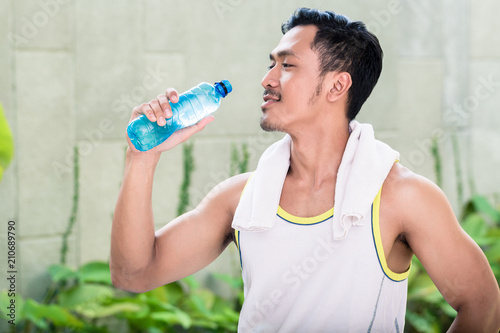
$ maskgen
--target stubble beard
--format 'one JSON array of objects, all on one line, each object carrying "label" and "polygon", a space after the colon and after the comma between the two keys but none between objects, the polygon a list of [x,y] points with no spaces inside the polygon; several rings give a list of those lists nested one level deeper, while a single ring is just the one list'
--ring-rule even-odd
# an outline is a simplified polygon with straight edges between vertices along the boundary
[{"label": "stubble beard", "polygon": [[[267,132],[286,132],[282,123],[280,122],[276,122],[274,123],[269,120],[266,115],[266,108],[263,108],[262,111],[263,113],[260,119],[260,125],[263,130]],[[308,101],[308,105],[312,106],[316,101],[320,94],[322,90],[322,86],[324,78],[322,75],[319,80],[315,90],[311,97],[310,97]],[[264,91],[264,95],[267,93],[278,95],[277,93],[270,92],[269,90]],[[281,102],[281,94],[279,94],[280,100],[279,103]]]},{"label": "stubble beard", "polygon": [[283,128],[281,124],[282,123],[274,123],[270,121],[269,120],[265,114],[266,110],[263,110],[263,113],[260,119],[260,125],[263,130],[267,132],[283,132]]}]

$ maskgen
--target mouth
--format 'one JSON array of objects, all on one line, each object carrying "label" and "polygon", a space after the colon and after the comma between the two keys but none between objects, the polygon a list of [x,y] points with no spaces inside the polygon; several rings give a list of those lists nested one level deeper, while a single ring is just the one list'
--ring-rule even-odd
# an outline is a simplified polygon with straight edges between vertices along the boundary
[{"label": "mouth", "polygon": [[264,92],[263,99],[264,101],[261,106],[262,109],[266,108],[273,104],[281,101],[281,94],[267,90]]}]

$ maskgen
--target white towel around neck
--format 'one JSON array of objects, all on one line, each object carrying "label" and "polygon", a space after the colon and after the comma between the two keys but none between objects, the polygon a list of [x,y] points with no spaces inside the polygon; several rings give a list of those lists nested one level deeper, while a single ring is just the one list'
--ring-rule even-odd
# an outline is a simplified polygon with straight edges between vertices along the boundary
[{"label": "white towel around neck", "polygon": [[[368,124],[361,124],[356,121],[351,121],[349,126],[351,131],[338,171],[335,192],[335,200],[333,222],[333,238],[337,241],[345,238],[351,226],[359,226],[364,224],[365,216],[363,216],[371,205],[393,165],[399,158],[399,153],[384,143],[375,139],[372,126]],[[261,157],[256,170],[249,180],[243,192],[232,223],[233,228],[242,231],[264,231],[273,228],[280,200],[283,184],[289,168],[290,162],[291,136],[285,134],[284,138],[267,148]]]}]

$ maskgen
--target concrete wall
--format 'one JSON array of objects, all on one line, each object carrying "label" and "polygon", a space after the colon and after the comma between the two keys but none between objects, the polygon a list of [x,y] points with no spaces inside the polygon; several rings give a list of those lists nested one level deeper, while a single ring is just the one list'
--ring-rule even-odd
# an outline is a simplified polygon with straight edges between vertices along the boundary
[{"label": "concrete wall", "polygon": [[[458,207],[452,135],[455,131],[466,198],[472,190],[468,180],[473,179],[476,192],[491,195],[498,192],[500,181],[499,127],[500,81],[500,22],[495,16],[500,10],[500,2],[493,0],[421,0],[294,1],[194,0],[116,0],[110,1],[84,0],[0,0],[0,10],[4,19],[0,21],[0,98],[15,136],[15,160],[6,172],[0,187],[0,244],[4,244],[7,220],[14,219],[18,230],[18,289],[26,296],[40,298],[48,279],[46,267],[59,261],[62,234],[66,229],[71,210],[73,190],[73,148],[79,147],[79,207],[76,226],[70,238],[69,264],[76,266],[91,260],[107,260],[109,255],[111,219],[122,175],[125,147],[124,132],[132,107],[157,95],[170,85],[182,91],[202,81],[213,82],[222,78],[231,79],[234,91],[205,131],[193,138],[197,168],[192,189],[193,200],[198,201],[213,186],[228,176],[231,144],[249,143],[252,169],[261,152],[281,135],[262,134],[258,124],[262,91],[260,81],[268,65],[268,54],[281,38],[280,25],[297,6],[308,6],[333,10],[366,23],[379,37],[385,52],[384,70],[378,85],[359,116],[359,121],[374,123],[377,135],[402,153],[402,162],[417,172],[434,180],[433,161],[429,148],[432,137],[436,135],[443,159],[444,188],[454,206]],[[163,156],[158,169],[154,191],[154,212],[159,227],[174,217],[182,170],[181,164],[182,148],[177,148]],[[209,268],[229,272],[238,271],[234,246]],[[3,255],[0,261],[2,272],[7,264]],[[0,290],[7,282],[0,278]]]}]

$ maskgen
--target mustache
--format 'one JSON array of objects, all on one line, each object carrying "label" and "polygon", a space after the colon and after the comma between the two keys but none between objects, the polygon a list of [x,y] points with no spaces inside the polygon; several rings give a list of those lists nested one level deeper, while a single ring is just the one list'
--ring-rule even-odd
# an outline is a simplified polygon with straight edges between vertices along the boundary
[{"label": "mustache", "polygon": [[263,93],[263,97],[266,96],[271,96],[276,98],[280,100],[281,100],[281,93],[278,92],[270,89],[265,89]]}]

